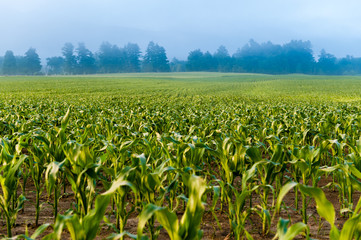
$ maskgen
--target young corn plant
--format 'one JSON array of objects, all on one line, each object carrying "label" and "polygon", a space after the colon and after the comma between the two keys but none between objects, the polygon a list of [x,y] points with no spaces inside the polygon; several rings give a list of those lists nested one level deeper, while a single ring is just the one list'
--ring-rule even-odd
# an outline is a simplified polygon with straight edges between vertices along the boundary
[{"label": "young corn plant", "polygon": [[292,240],[298,235],[304,232],[306,232],[306,239],[310,239],[308,234],[309,230],[308,226],[305,224],[300,222],[298,223],[293,224],[292,226],[288,227],[290,221],[285,219],[280,218],[280,219],[277,226],[277,231],[276,236],[272,239],[274,240],[278,239],[279,240]]},{"label": "young corn plant", "polygon": [[96,180],[98,180],[97,172],[100,166],[99,161],[100,161],[96,156],[93,150],[91,150],[89,146],[82,145],[74,142],[69,142],[64,145],[63,149],[66,156],[66,163],[64,164],[64,168],[66,176],[71,185],[72,190],[75,194],[76,202],[76,207],[77,211],[81,216],[86,215],[91,208],[91,204],[94,199],[95,195],[95,190]]},{"label": "young corn plant", "polygon": [[[71,109],[69,107],[65,115],[61,119],[60,128],[54,126],[50,128],[47,132],[39,131],[33,136],[34,140],[39,141],[43,151],[46,155],[48,162],[57,162],[57,164],[62,163],[66,157],[63,148],[65,144],[66,144],[68,140],[68,135],[67,137],[66,131],[70,118]],[[63,182],[63,192],[66,193],[66,186],[65,182],[66,178],[66,175],[64,171],[61,172],[62,180],[59,179],[58,182]],[[57,178],[61,178],[58,175]],[[56,186],[60,188],[60,185]],[[54,169],[56,168],[54,165]]]},{"label": "young corn plant", "polygon": [[331,227],[330,234],[330,239],[341,240],[339,237],[339,231],[334,223],[335,219],[335,211],[333,206],[331,202],[327,200],[327,199],[323,191],[319,188],[315,187],[311,187],[298,183],[290,182],[285,185],[282,188],[277,199],[276,207],[275,210],[275,214],[279,212],[282,201],[286,194],[292,189],[296,187],[303,193],[315,199],[316,203],[316,208],[319,216],[323,218],[330,223]]},{"label": "young corn plant", "polygon": [[35,221],[35,225],[38,226],[39,217],[41,205],[40,207],[40,196],[42,192],[44,186],[43,185],[43,175],[46,169],[47,159],[47,152],[41,147],[34,143],[30,151],[31,153],[31,159],[29,159],[29,169],[32,177],[36,192],[36,198],[35,207],[36,211],[35,216],[36,214]]},{"label": "young corn plant", "polygon": [[90,240],[95,239],[97,233],[99,229],[100,222],[103,218],[105,214],[106,209],[110,201],[111,195],[100,195],[96,197],[94,209],[91,209],[86,215],[82,217],[75,213],[73,214],[70,212],[64,215],[58,213],[56,221],[53,227],[54,231],[43,238],[43,240],[61,240],[64,227],[66,226],[70,234],[72,240]]},{"label": "young corn plant", "polygon": [[61,185],[62,183],[61,174],[63,171],[63,166],[65,162],[66,161],[64,161],[60,163],[56,161],[53,161],[47,165],[45,173],[45,181],[48,197],[50,203],[50,198],[52,195],[53,199],[53,203],[51,204],[53,208],[54,219],[54,223],[57,217],[59,200],[61,196]]},{"label": "young corn plant", "polygon": [[352,152],[348,154],[348,158],[354,163],[356,168],[360,171],[361,171],[361,137],[357,140],[356,140],[354,144],[347,144],[351,151]]},{"label": "young corn plant", "polygon": [[[229,213],[228,213],[231,229],[234,236],[237,240],[239,240],[245,235],[249,240],[249,234],[245,228],[246,221],[251,213],[255,209],[251,208],[245,208],[246,201],[250,198],[252,192],[258,189],[259,186],[252,187],[251,183],[256,174],[257,164],[258,166],[261,162],[255,164],[242,175],[241,190],[238,190],[233,186],[227,183],[220,184],[224,190],[223,192],[226,196],[227,204],[228,202]],[[270,218],[265,214],[260,214],[262,222],[266,224]]]},{"label": "young corn plant", "polygon": [[285,169],[285,164],[283,164],[283,160],[284,156],[283,151],[283,145],[277,143],[273,150],[272,156],[270,160],[262,160],[261,155],[259,148],[255,147],[249,147],[246,152],[248,156],[252,159],[255,164],[252,168],[257,169],[257,173],[259,177],[260,183],[258,186],[257,191],[260,196],[260,204],[258,207],[262,211],[258,212],[262,220],[262,233],[267,234],[270,229],[270,222],[269,199],[268,199],[271,192],[273,197],[271,207],[274,205],[275,191],[272,185],[278,175],[283,176],[283,172]]},{"label": "young corn plant", "polygon": [[[106,192],[114,192],[113,197],[114,202],[116,207],[115,211],[116,217],[116,227],[119,233],[124,232],[124,229],[127,222],[128,218],[132,212],[134,212],[135,208],[137,205],[137,195],[138,191],[134,184],[132,184],[128,176],[133,169],[129,167],[125,167],[122,172],[118,174],[118,178],[112,184],[111,188]],[[130,189],[134,192],[134,201],[129,212],[126,208],[129,203],[129,198],[131,194]]]},{"label": "young corn plant", "polygon": [[321,170],[327,172],[327,173],[331,172],[336,178],[336,182],[334,183],[339,191],[339,197],[341,208],[341,212],[346,212],[351,215],[353,207],[353,200],[354,190],[361,191],[361,183],[360,181],[361,177],[361,173],[355,166],[353,162],[349,162],[345,159],[344,162],[333,166],[327,167],[322,168]]},{"label": "young corn plant", "polygon": [[[312,185],[315,186],[319,180],[320,176],[322,175],[322,171],[319,170],[320,165],[320,161],[319,157],[320,149],[316,148],[306,145],[299,150],[298,148],[294,148],[292,154],[292,159],[290,162],[296,170],[293,173],[294,178],[297,179],[301,178],[303,184],[307,185],[309,181],[312,181]],[[302,208],[301,212],[304,224],[307,224],[308,216],[306,212],[307,206],[307,201],[308,203],[307,196],[301,192],[302,204]],[[298,205],[298,190],[296,190],[295,202],[296,200]]]},{"label": "young corn plant", "polygon": [[86,215],[83,216],[76,213],[68,212],[64,215],[58,214],[56,221],[53,227],[54,231],[51,233],[45,236],[43,240],[61,240],[64,227],[68,229],[72,240],[91,240],[96,238],[97,233],[99,230],[100,223],[103,219],[105,215],[108,206],[113,195],[117,191],[122,190],[122,188],[126,186],[130,187],[133,191],[137,191],[133,184],[128,181],[123,179],[123,175],[117,179],[117,180],[113,182],[110,188],[105,192],[99,195],[95,199],[95,203],[94,208],[89,210]]},{"label": "young corn plant", "polygon": [[32,235],[29,235],[28,229],[26,226],[25,233],[25,234],[18,235],[11,238],[12,240],[15,239],[19,239],[34,240],[39,239],[40,235],[43,234],[44,231],[50,227],[50,224],[47,223],[40,226],[34,231]]},{"label": "young corn plant", "polygon": [[208,192],[210,195],[210,199],[212,199],[212,205],[210,206],[208,211],[213,215],[213,219],[214,218],[219,229],[222,229],[218,218],[216,214],[216,209],[217,203],[219,199],[221,194],[221,190],[220,181],[218,180],[217,182],[217,180],[215,181],[217,185],[209,185],[203,197],[207,199],[208,197]]},{"label": "young corn plant", "polygon": [[188,188],[189,196],[186,209],[180,221],[178,220],[177,215],[166,207],[162,207],[152,204],[146,205],[139,217],[139,220],[137,232],[138,239],[148,239],[148,237],[143,234],[144,227],[149,220],[154,215],[160,223],[166,230],[171,240],[194,240],[201,239],[204,233],[200,230],[200,226],[204,210],[204,206],[202,202],[202,195],[205,193],[207,186],[206,182],[200,177],[194,175],[190,175],[186,180],[185,184]]},{"label": "young corn plant", "polygon": [[[139,200],[143,205],[150,204],[154,204],[158,206],[161,206],[165,200],[165,195],[167,191],[163,184],[167,179],[167,173],[176,170],[172,167],[167,165],[169,161],[163,161],[159,166],[152,168],[151,164],[147,164],[148,160],[143,153],[140,155],[133,155],[133,162],[132,166],[135,170],[130,174],[130,178],[133,179],[133,183],[138,187],[139,191],[138,196],[139,196]],[[159,233],[159,229],[155,230],[153,227],[155,219],[155,216],[152,215],[149,221],[148,228],[151,235],[152,239],[156,238]]]},{"label": "young corn plant", "polygon": [[318,212],[319,216],[324,218],[331,225],[331,229],[329,235],[329,239],[336,240],[344,240],[361,239],[361,231],[360,227],[361,215],[361,197],[359,200],[355,208],[352,213],[351,217],[344,223],[341,230],[338,229],[335,224],[335,211],[334,207],[331,202],[328,201],[324,193],[320,188],[314,187],[310,187],[294,182],[290,182],[283,187],[277,200],[276,209],[275,213],[279,211],[281,204],[282,200],[289,190],[297,186],[297,184],[302,192],[306,194],[315,199],[317,212]]},{"label": "young corn plant", "polygon": [[236,176],[241,176],[247,162],[245,157],[247,148],[240,142],[234,141],[230,138],[226,138],[222,141],[218,142],[217,150],[213,152],[220,160],[221,165],[222,179],[228,183],[232,185]]},{"label": "young corn plant", "polygon": [[[24,151],[28,151],[28,150],[30,146],[29,142],[31,141],[31,134],[29,133],[30,134],[25,134],[20,136],[18,139],[18,143],[15,147],[16,151],[16,154],[20,156],[23,152]],[[27,181],[29,177],[31,174],[30,168],[29,166],[30,162],[29,158],[26,158],[22,167],[20,170],[21,172],[21,178],[23,181],[23,183],[21,185],[22,191],[22,195],[25,196],[26,196],[26,187]],[[24,212],[25,208],[24,206],[22,209],[22,212]]]},{"label": "young corn plant", "polygon": [[21,155],[19,158],[14,156],[12,161],[5,164],[4,162],[0,169],[0,183],[2,192],[0,196],[0,206],[6,221],[7,231],[7,235],[9,238],[13,236],[11,231],[12,227],[15,223],[18,212],[22,209],[25,199],[24,195],[17,196],[17,191],[19,180],[19,170],[24,161],[27,156]]}]

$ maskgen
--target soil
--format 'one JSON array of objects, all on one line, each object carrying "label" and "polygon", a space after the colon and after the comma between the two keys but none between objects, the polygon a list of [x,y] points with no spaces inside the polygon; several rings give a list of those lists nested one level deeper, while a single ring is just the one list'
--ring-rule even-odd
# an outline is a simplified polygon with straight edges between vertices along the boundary
[{"label": "soil", "polygon": [[[293,189],[285,197],[284,201],[288,209],[282,209],[279,215],[274,218],[271,225],[272,226],[268,234],[262,234],[262,225],[261,220],[257,214],[252,214],[246,223],[246,229],[252,235],[254,239],[270,240],[274,238],[276,231],[277,223],[280,217],[291,220],[290,225],[298,222],[302,222],[301,214],[295,210],[295,198]],[[228,208],[224,204],[223,211],[219,211],[219,204],[216,214],[222,228],[218,227],[216,222],[210,211],[205,212],[203,218],[201,228],[203,231],[203,239],[233,239],[227,214]],[[27,201],[24,206],[24,211],[21,210],[18,214],[16,225],[12,231],[13,236],[25,233],[26,228],[30,234],[37,228],[35,225],[35,190],[33,185],[28,181],[26,192]],[[329,239],[330,225],[318,216],[314,200],[311,200],[308,206],[307,212],[309,216],[309,220],[308,225],[310,229],[311,237],[315,239]],[[318,184],[319,187],[325,187],[323,189],[328,200],[334,205],[336,213],[336,225],[340,230],[347,218],[340,214],[339,194],[337,190],[325,186],[332,180],[331,176],[327,178],[323,177]],[[40,213],[39,224],[50,223],[54,222],[52,207],[47,201],[47,196],[44,188],[41,198],[42,207]],[[59,212],[62,214],[69,209],[73,207],[74,199],[73,194],[66,194],[60,199],[59,206]],[[139,213],[135,212],[130,217],[126,226],[126,231],[135,234],[138,222],[137,217]],[[100,228],[96,239],[105,239],[111,234],[115,232],[103,222]],[[0,220],[0,236],[6,237],[6,225],[4,219]],[[158,240],[169,239],[166,231],[162,228]],[[360,192],[354,192],[354,207],[360,197]],[[65,229],[62,235],[62,239],[71,239],[69,234]],[[257,205],[258,199],[254,198],[252,201],[254,206]],[[50,226],[42,236],[52,231]],[[110,217],[110,221],[115,222],[114,217]],[[304,236],[300,236],[295,239],[304,239]],[[270,205],[273,199],[269,199]],[[301,206],[301,199],[298,204]],[[181,218],[182,213],[178,214]],[[69,187],[68,192],[72,190]]]}]

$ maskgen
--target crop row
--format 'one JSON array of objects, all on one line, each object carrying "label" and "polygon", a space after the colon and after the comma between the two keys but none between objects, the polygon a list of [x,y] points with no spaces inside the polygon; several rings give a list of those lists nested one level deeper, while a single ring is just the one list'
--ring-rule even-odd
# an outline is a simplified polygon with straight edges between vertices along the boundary
[{"label": "crop row", "polygon": [[[104,103],[94,101],[70,107],[62,106],[60,102],[33,101],[2,105],[0,112],[0,175],[1,193],[0,200],[1,216],[7,227],[7,237],[12,237],[12,229],[24,209],[24,203],[28,199],[26,188],[31,184],[36,192],[34,224],[40,228],[31,236],[26,233],[14,237],[31,239],[40,236],[46,239],[63,239],[66,230],[73,239],[95,239],[99,233],[100,224],[107,224],[113,231],[108,237],[112,239],[122,239],[126,237],[137,239],[157,239],[163,227],[171,239],[202,239],[202,215],[209,212],[220,229],[219,216],[226,216],[234,239],[252,239],[256,230],[246,226],[256,217],[261,223],[259,230],[263,236],[274,236],[279,239],[291,239],[300,233],[307,237],[315,235],[307,225],[310,219],[309,208],[313,203],[317,208],[317,219],[325,219],[330,225],[329,237],[333,239],[351,239],[359,236],[358,222],[361,206],[355,199],[361,188],[361,111],[357,106],[336,104],[324,105],[278,104],[265,103],[249,104],[229,104],[230,98],[204,102],[200,97],[193,102],[167,105],[159,101],[158,105],[144,104],[145,100],[132,102],[115,100]],[[45,192],[53,211],[53,220],[40,226],[39,219],[43,204],[41,196]],[[284,199],[291,194],[294,198],[294,210],[301,217],[299,222],[288,227],[290,219],[283,218],[291,208]],[[324,194],[329,188],[337,192],[339,197],[338,206],[333,206]],[[137,231],[126,231],[129,216],[138,215]],[[73,198],[73,204],[66,212],[59,207],[63,198],[68,195]],[[345,218],[343,226],[335,226],[336,213]],[[329,181],[328,185],[322,185],[321,181]]]}]

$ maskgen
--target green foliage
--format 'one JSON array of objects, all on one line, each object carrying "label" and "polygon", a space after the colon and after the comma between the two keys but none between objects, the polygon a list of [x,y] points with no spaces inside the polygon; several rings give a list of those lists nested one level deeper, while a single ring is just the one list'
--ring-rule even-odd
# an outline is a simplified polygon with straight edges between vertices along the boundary
[{"label": "green foliage", "polygon": [[56,221],[54,225],[54,232],[46,236],[45,239],[54,239],[58,240],[62,239],[61,237],[63,229],[66,226],[70,234],[72,240],[91,240],[95,238],[97,233],[99,229],[100,222],[103,218],[105,214],[106,209],[109,203],[111,198],[110,194],[106,194],[104,195],[100,195],[96,198],[95,202],[95,206],[88,214],[83,217],[79,217],[76,213],[74,214],[69,213],[65,215],[58,215]]},{"label": "green foliage", "polygon": [[[2,193],[0,196],[0,207],[3,212],[4,216],[6,220],[7,232],[8,237],[12,237],[11,229],[15,223],[17,214],[22,208],[25,200],[25,196],[21,195],[17,197],[17,189],[19,181],[18,175],[21,167],[26,157],[25,155],[18,157],[16,155],[12,156],[8,155],[8,156],[13,158],[7,163],[5,159],[2,159],[2,165],[0,168],[0,182]],[[4,144],[2,150],[2,156],[6,150]]]},{"label": "green foliage", "polygon": [[25,62],[25,65],[24,74],[29,75],[35,75],[40,74],[40,71],[42,67],[41,65],[41,61],[39,56],[36,52],[36,49],[32,48],[30,48],[25,54],[24,58]]},{"label": "green foliage", "polygon": [[178,221],[177,215],[166,207],[159,207],[153,204],[148,204],[144,209],[141,214],[139,218],[138,229],[138,238],[141,239],[145,238],[143,235],[143,230],[148,220],[155,214],[156,218],[162,225],[166,229],[169,236],[171,240],[192,239],[201,239],[203,234],[201,230],[199,229],[204,211],[204,207],[201,199],[206,190],[206,184],[204,180],[196,176],[192,175],[185,177],[185,184],[188,188],[189,192],[189,197],[187,201],[187,206],[185,211],[180,221]]},{"label": "green foliage", "polygon": [[17,72],[17,68],[16,59],[13,52],[11,51],[6,51],[3,61],[2,66],[2,73],[5,75],[15,75]]},{"label": "green foliage", "polygon": [[170,71],[169,62],[166,55],[165,49],[157,44],[151,41],[148,45],[144,58],[143,65],[143,71],[146,72],[168,72]]},{"label": "green foliage", "polygon": [[[26,197],[32,200],[26,203],[34,204],[36,211],[29,224],[43,224],[41,217],[43,204],[50,204],[54,212],[54,223],[51,227],[46,223],[33,235],[27,233],[15,237],[31,239],[47,231],[45,239],[62,239],[65,230],[75,239],[93,239],[98,237],[98,229],[106,228],[109,239],[140,238],[158,239],[159,234],[168,234],[171,239],[201,239],[204,224],[211,224],[216,235],[220,226],[229,224],[230,231],[235,239],[251,239],[259,234],[284,239],[291,239],[300,234],[309,237],[308,221],[320,220],[320,229],[324,221],[330,222],[331,230],[326,238],[340,239],[358,238],[361,203],[354,204],[355,191],[361,191],[361,170],[360,109],[361,82],[359,77],[327,78],[322,77],[184,73],[151,75],[145,74],[88,76],[84,77],[25,78],[7,77],[0,78],[0,151],[1,213],[8,226],[8,237]],[[288,220],[274,221],[279,211],[289,214],[291,221],[294,214],[302,217],[303,223],[289,224]],[[326,197],[332,189],[339,194],[340,206],[333,206]],[[294,209],[284,199],[293,194],[296,203],[302,199],[302,204]],[[138,216],[139,220],[137,232],[129,225],[129,219]],[[68,209],[59,208],[66,198],[72,202]],[[313,203],[317,209],[311,219],[308,208]],[[338,230],[340,214],[344,220],[343,228]],[[202,222],[203,213],[213,221]],[[220,49],[218,54],[228,57],[224,49]],[[256,231],[248,226],[261,226]],[[261,225],[254,225],[253,221],[260,221]],[[29,187],[36,191],[30,192]]]},{"label": "green foliage", "polygon": [[302,232],[303,232],[308,229],[307,225],[303,223],[298,223],[294,224],[288,228],[289,222],[289,220],[286,220],[281,218],[278,223],[277,228],[277,233],[275,239],[284,240],[291,240],[293,239]]}]

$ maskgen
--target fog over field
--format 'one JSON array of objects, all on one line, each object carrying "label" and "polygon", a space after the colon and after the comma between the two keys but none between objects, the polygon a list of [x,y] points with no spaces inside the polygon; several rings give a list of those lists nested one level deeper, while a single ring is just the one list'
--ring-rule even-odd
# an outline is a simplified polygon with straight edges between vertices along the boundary
[{"label": "fog over field", "polygon": [[244,45],[251,38],[259,42],[271,41],[277,44],[282,44],[291,40],[311,40],[316,57],[322,48],[338,57],[352,55],[356,57],[361,56],[360,42],[361,38],[361,16],[358,11],[361,7],[361,2],[354,0],[337,1],[333,0],[322,0],[316,1],[310,0],[296,1],[276,0],[272,1],[264,0],[249,1],[231,0],[222,1],[212,0],[177,0],[173,1],[165,0],[107,0],[103,1],[87,0],[72,1],[68,0],[57,1],[41,0],[14,0],[12,1],[0,1],[0,7],[1,11],[0,20],[1,37],[0,42],[0,55],[4,54],[7,49],[13,50],[16,55],[21,55],[30,47],[36,48],[39,54],[43,59],[50,56],[61,55],[61,49],[65,42],[71,42],[75,44],[83,41],[91,51],[97,51],[102,41],[108,41],[113,44],[123,45],[129,42],[138,43],[143,53],[149,41],[155,41],[166,48],[169,59],[176,57],[180,59],[185,59],[190,51],[199,48],[204,51],[214,52],[220,45],[225,45],[231,54]]}]

